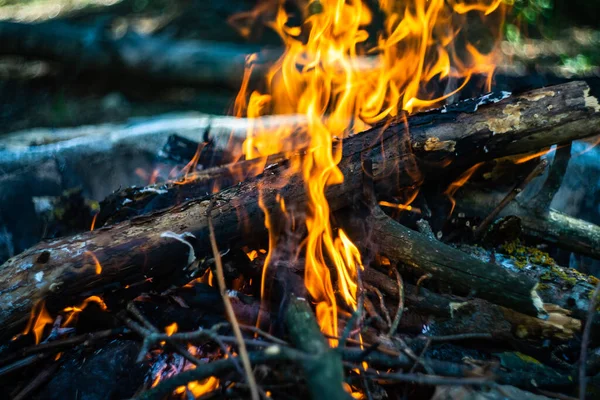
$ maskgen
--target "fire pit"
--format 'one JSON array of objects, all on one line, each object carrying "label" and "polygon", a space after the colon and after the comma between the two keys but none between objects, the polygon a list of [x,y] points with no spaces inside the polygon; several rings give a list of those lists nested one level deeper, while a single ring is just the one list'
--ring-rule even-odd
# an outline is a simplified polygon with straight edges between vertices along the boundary
[{"label": "fire pit", "polygon": [[[493,73],[502,62],[500,44],[509,4],[499,0],[447,1],[263,1],[256,8],[229,16],[229,23],[250,39],[263,24],[279,34],[285,49],[249,53],[241,64],[238,51],[226,70],[208,70],[202,79],[176,59],[207,61],[190,43],[178,43],[159,58],[163,39],[126,32],[104,37],[123,73],[141,70],[154,77],[172,61],[168,79],[201,82],[240,72],[241,84],[230,117],[182,113],[81,128],[19,132],[7,136],[0,157],[7,178],[2,187],[15,191],[1,199],[4,210],[26,203],[28,208],[20,217],[5,216],[6,261],[0,268],[0,377],[4,392],[16,399],[186,398],[443,399],[502,399],[591,398],[600,386],[597,315],[600,281],[574,261],[600,259],[600,227],[567,212],[569,169],[594,148],[600,131],[600,102],[594,86],[583,80],[565,80],[549,86],[506,91],[494,86]],[[29,27],[27,52],[39,52],[50,32],[84,35],[84,27],[48,22]],[[48,49],[49,57],[67,63],[80,57],[71,47],[61,56]],[[8,22],[6,33],[26,28]],[[157,65],[142,69],[141,58]]]}]

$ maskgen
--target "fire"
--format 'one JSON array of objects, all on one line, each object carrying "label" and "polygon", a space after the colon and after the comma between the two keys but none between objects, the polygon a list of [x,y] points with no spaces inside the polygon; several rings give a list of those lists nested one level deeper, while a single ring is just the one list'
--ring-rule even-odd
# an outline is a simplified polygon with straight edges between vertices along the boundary
[{"label": "fire", "polygon": [[95,269],[97,275],[100,275],[102,271],[102,267],[98,259],[94,253],[86,250],[84,253],[86,255],[90,256],[92,259],[94,263]]},{"label": "fire", "polygon": [[90,231],[94,231],[95,227],[96,220],[99,213],[95,213],[97,214],[94,214],[91,224]]},{"label": "fire", "polygon": [[176,322],[174,322],[166,327],[165,326],[165,331],[168,336],[170,336],[178,331],[178,326]]},{"label": "fire", "polygon": [[451,215],[453,213],[456,203],[454,199],[454,195],[458,189],[460,189],[484,163],[479,163],[474,165],[462,174],[457,180],[450,184],[450,185],[443,194],[447,195],[452,205],[451,210],[449,214]]},{"label": "fire", "polygon": [[30,316],[28,323],[22,334],[26,335],[30,332],[33,331],[35,338],[35,343],[38,344],[40,343],[46,325],[51,324],[55,321],[50,315],[46,309],[45,305],[45,301],[42,300],[35,305],[32,310]]},{"label": "fire", "polygon": [[[281,36],[286,48],[285,54],[271,67],[266,77],[266,91],[253,90],[248,83],[257,57],[249,56],[243,83],[234,108],[235,115],[257,121],[248,129],[244,149],[246,158],[263,158],[289,148],[289,143],[302,143],[308,151],[301,157],[292,157],[289,173],[303,176],[307,195],[307,217],[308,236],[303,244],[306,255],[305,276],[306,287],[316,305],[317,318],[324,333],[337,337],[337,298],[328,265],[333,264],[337,281],[337,291],[348,307],[356,308],[357,272],[362,265],[359,251],[343,231],[335,232],[330,222],[330,209],[324,193],[328,186],[342,183],[344,178],[337,165],[341,159],[341,146],[333,146],[337,142],[386,118],[397,116],[401,109],[411,112],[439,104],[465,87],[476,74],[488,77],[486,84],[490,86],[494,63],[494,52],[487,53],[470,43],[464,28],[468,17],[482,19],[494,16],[491,26],[498,39],[503,16],[501,0],[479,0],[463,1],[427,0],[379,1],[380,11],[367,7],[375,3],[356,0],[297,1],[303,22],[299,27],[291,25],[291,16],[284,9],[284,1],[266,0],[253,11],[230,20],[243,33],[249,33],[248,19],[264,19]],[[269,114],[292,114],[304,116],[306,120],[303,125],[281,127],[275,132],[264,129],[257,118]],[[375,16],[383,16],[383,24],[376,35],[370,35]],[[264,209],[269,229],[269,210]],[[267,255],[265,271],[270,259]]]},{"label": "fire", "polygon": [[96,303],[104,312],[108,309],[101,297],[93,295],[87,298],[79,305],[77,306],[66,307],[63,311],[69,314],[62,325],[64,327],[69,326],[73,322],[77,315],[85,309],[90,302]]}]

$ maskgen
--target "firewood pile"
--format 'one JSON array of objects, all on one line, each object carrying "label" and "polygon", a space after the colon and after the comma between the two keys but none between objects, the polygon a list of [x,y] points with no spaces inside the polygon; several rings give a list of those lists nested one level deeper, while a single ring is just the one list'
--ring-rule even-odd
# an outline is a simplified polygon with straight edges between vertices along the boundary
[{"label": "firewood pile", "polygon": [[[306,188],[300,177],[285,174],[305,153],[300,149],[260,159],[237,160],[217,145],[209,128],[198,142],[174,135],[162,152],[183,163],[197,148],[206,168],[188,165],[176,180],[115,191],[102,202],[91,230],[41,242],[0,266],[0,321],[3,325],[0,358],[2,392],[13,398],[99,399],[104,398],[162,399],[167,398],[347,398],[384,399],[408,398],[529,399],[591,397],[600,389],[600,354],[597,312],[600,287],[597,279],[557,263],[550,254],[559,249],[598,259],[600,249],[600,228],[549,208],[572,154],[571,143],[600,134],[600,104],[586,83],[577,81],[516,94],[491,94],[427,112],[392,118],[332,145],[340,151],[343,182],[325,189],[335,228],[345,231],[362,254],[362,267],[358,268],[356,308],[337,302],[337,334],[323,333],[317,319],[319,310],[303,282],[308,254],[303,252]],[[534,179],[545,179],[533,202],[522,203],[519,196]],[[410,202],[403,201],[403,193],[416,193]],[[263,210],[270,210],[268,234]],[[330,264],[333,282],[341,278]],[[542,157],[549,151],[556,153],[551,161]],[[344,295],[336,283],[334,297]],[[284,197],[288,207],[279,207]]]}]

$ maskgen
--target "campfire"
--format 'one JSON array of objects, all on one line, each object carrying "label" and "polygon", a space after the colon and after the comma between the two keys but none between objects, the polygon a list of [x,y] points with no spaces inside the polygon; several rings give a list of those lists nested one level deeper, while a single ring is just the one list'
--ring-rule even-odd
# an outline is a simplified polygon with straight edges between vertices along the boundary
[{"label": "campfire", "polygon": [[[600,104],[593,88],[580,79],[513,93],[496,89],[493,76],[498,65],[509,62],[500,50],[504,23],[513,2],[498,0],[409,0],[405,1],[315,0],[261,0],[254,9],[229,16],[229,24],[250,41],[263,25],[275,31],[285,47],[276,58],[270,50],[245,55],[243,75],[230,117],[208,119],[186,116],[93,132],[65,131],[68,145],[53,145],[52,156],[66,159],[102,143],[117,161],[129,146],[141,146],[161,162],[134,167],[127,176],[143,179],[146,185],[116,188],[96,207],[84,208],[90,212],[73,217],[85,229],[66,227],[4,262],[0,274],[0,321],[3,325],[0,370],[4,392],[12,398],[132,398],[141,399],[228,398],[401,399],[501,399],[592,398],[600,387],[597,312],[600,288],[598,278],[564,264],[573,256],[600,259],[600,227],[551,208],[570,161],[593,149],[600,131]],[[54,144],[42,143],[39,153],[6,149],[20,165],[43,165],[42,150]],[[88,172],[100,180],[100,170]]]}]

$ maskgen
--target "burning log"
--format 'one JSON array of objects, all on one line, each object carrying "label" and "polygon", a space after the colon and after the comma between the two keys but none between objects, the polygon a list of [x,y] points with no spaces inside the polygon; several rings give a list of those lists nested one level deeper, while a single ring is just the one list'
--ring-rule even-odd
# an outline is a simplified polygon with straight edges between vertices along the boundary
[{"label": "burning log", "polygon": [[[395,170],[410,167],[398,164],[398,160],[385,163],[378,155],[377,140],[381,148],[394,134],[399,135],[403,131],[407,132],[410,144],[421,164],[429,168],[432,175],[440,173],[439,165],[446,165],[452,162],[456,165],[469,165],[507,155],[525,153],[595,135],[597,131],[585,123],[589,111],[593,121],[600,109],[595,97],[591,95],[589,87],[584,82],[572,82],[526,93],[500,102],[505,93],[498,96],[487,95],[436,110],[407,117],[406,130],[401,122],[390,122],[375,128],[368,135],[358,134],[366,148],[372,146],[371,155],[367,148],[364,153],[373,159],[376,174],[382,177],[387,175],[392,176]],[[278,155],[266,160],[253,160],[246,164],[240,163],[220,169],[200,172],[184,186],[176,182],[152,185],[147,188],[130,188],[116,193],[107,198],[98,220],[100,226],[107,221],[111,223],[148,212],[147,205],[155,199],[163,207],[171,206],[193,196],[193,193],[206,193],[212,182],[222,180],[228,184],[233,184],[262,172],[261,165],[270,165],[281,161],[286,155]],[[408,186],[416,184],[419,177],[413,176],[400,184]],[[295,137],[295,146],[302,147],[305,139]],[[303,120],[297,119],[291,123],[302,125]],[[379,189],[389,192],[390,188],[383,188],[380,184]],[[273,120],[270,126],[275,127],[277,120]],[[405,148],[403,152],[409,152],[411,148]],[[294,146],[289,146],[291,152]],[[397,158],[402,159],[402,153]]]},{"label": "burning log", "polygon": [[[475,161],[526,152],[600,133],[594,127],[600,126],[600,104],[582,81],[536,90],[492,104],[484,105],[486,98],[471,103],[471,112],[464,112],[465,104],[409,117],[407,122],[380,126],[344,140],[342,159],[339,165],[345,179],[343,184],[332,186],[326,192],[331,210],[337,210],[352,203],[362,186],[361,172],[364,159],[372,159],[378,188],[391,191],[419,182],[416,159],[402,139],[408,126],[411,143],[421,160],[441,159]],[[71,237],[41,243],[8,261],[0,268],[0,321],[9,331],[23,325],[35,303],[47,297],[48,303],[90,291],[94,293],[148,278],[162,278],[188,272],[198,266],[199,260],[212,254],[208,240],[207,212],[210,203],[209,196],[192,199],[185,203],[128,221]],[[282,188],[281,178],[286,174],[287,162],[261,169],[262,174],[241,184],[218,192],[214,211],[215,236],[220,247],[226,249],[242,236],[244,228],[251,227],[254,235],[263,227],[263,215],[259,204],[259,187],[263,188],[262,204],[267,210],[278,207],[280,196],[276,188]],[[528,279],[520,283],[506,275],[504,283],[515,282],[514,296],[502,296],[489,290],[480,292],[503,306],[526,307],[526,311],[537,314],[539,308],[533,305],[530,290],[534,287]],[[302,204],[306,194],[301,177],[295,176],[279,191],[288,203]],[[246,161],[237,165],[241,170],[257,161]],[[154,187],[157,196],[163,189]],[[493,286],[503,290],[503,284]]]}]

